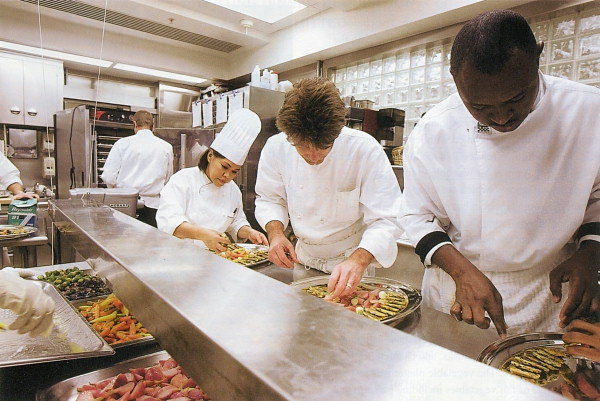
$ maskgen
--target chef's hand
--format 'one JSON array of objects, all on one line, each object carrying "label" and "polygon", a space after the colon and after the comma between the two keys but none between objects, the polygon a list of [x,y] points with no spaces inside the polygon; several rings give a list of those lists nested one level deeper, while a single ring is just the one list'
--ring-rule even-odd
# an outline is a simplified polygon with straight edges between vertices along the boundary
[{"label": "chef's hand", "polygon": [[215,230],[203,228],[202,227],[201,232],[199,239],[202,240],[209,249],[212,249],[218,252],[223,252],[228,249],[223,244],[230,244],[230,241],[227,236]]},{"label": "chef's hand", "polygon": [[294,268],[294,263],[300,263],[298,259],[295,251],[293,246],[289,240],[283,235],[277,235],[279,236],[270,237],[269,258],[270,261],[278,266],[288,268]]},{"label": "chef's hand", "polygon": [[31,337],[42,335],[48,335],[53,325],[53,320],[52,318],[55,306],[54,302],[48,295],[44,293],[41,286],[34,282],[26,280],[20,277],[18,272],[14,269],[9,270],[6,268],[0,271],[0,308],[10,309],[18,315],[17,319],[8,327],[11,330],[16,330],[20,335],[28,332]]},{"label": "chef's hand", "polygon": [[20,193],[15,194],[12,199],[14,200],[25,199],[39,199],[39,195],[31,193],[20,192]]},{"label": "chef's hand", "polygon": [[584,241],[576,252],[571,257],[560,264],[551,271],[549,275],[550,281],[550,289],[554,297],[554,302],[560,302],[562,295],[561,285],[565,282],[569,282],[569,292],[566,300],[559,314],[559,325],[564,328],[575,318],[592,315],[600,313],[600,287],[598,283],[598,266],[600,266],[600,243],[593,241]]},{"label": "chef's hand", "polygon": [[269,249],[269,260],[278,266],[286,268],[294,268],[294,263],[300,263],[298,259],[293,245],[284,234],[283,224],[280,221],[274,220],[267,223],[265,227],[270,244]]},{"label": "chef's hand", "polygon": [[[493,284],[480,270],[451,245],[444,245],[435,252],[431,261],[448,273],[453,279],[456,285],[455,301],[450,310],[450,314],[459,321],[464,321],[469,324],[473,324],[482,329],[490,328],[490,319],[494,324],[499,335],[505,338],[508,326],[505,322],[502,301],[502,297]],[[486,311],[489,317],[485,317]]]},{"label": "chef's hand", "polygon": [[361,248],[357,248],[350,257],[334,267],[328,282],[328,291],[331,293],[324,298],[328,300],[353,293],[356,289],[362,278],[364,272],[373,259],[373,255],[369,252]]},{"label": "chef's hand", "polygon": [[562,338],[565,344],[574,343],[582,345],[576,345],[568,346],[567,350],[571,355],[578,356],[583,356],[600,363],[600,323],[590,323],[577,319],[574,320],[567,326],[566,331]]},{"label": "chef's hand", "polygon": [[248,226],[242,226],[238,231],[237,237],[241,239],[246,239],[250,240],[254,244],[264,245],[268,246],[269,244],[266,236],[262,233]]}]

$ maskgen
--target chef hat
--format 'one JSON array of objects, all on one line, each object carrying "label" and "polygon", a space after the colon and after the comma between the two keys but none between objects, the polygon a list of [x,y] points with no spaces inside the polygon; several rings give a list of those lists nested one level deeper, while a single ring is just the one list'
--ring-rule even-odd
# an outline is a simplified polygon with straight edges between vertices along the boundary
[{"label": "chef hat", "polygon": [[228,121],[212,143],[210,147],[237,165],[242,165],[246,158],[250,148],[261,129],[261,122],[257,114],[247,109],[240,109],[230,115]]}]

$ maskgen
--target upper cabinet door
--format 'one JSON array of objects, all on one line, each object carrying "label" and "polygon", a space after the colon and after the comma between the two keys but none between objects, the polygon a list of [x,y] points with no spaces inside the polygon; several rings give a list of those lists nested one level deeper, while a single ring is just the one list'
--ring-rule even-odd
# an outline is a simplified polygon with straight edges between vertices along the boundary
[{"label": "upper cabinet door", "polygon": [[44,62],[35,60],[31,61],[28,60],[23,63],[23,89],[24,87],[23,107],[24,125],[47,126],[53,126],[53,116],[57,111],[62,109],[62,94],[63,90],[62,79],[62,65],[52,61],[44,60]]},{"label": "upper cabinet door", "polygon": [[20,59],[0,56],[0,123],[11,124],[24,124],[23,98],[24,94],[23,89],[23,63]]}]

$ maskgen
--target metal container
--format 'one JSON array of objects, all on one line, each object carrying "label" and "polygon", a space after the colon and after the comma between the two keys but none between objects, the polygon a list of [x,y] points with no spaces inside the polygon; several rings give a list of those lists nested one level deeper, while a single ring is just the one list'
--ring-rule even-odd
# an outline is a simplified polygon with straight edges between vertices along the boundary
[{"label": "metal container", "polygon": [[[74,359],[114,354],[114,350],[105,343],[100,337],[84,320],[69,302],[50,284],[43,282],[34,283],[41,286],[44,292],[52,298],[56,305],[54,315],[54,325],[48,337],[40,336],[33,338],[26,334],[19,334],[15,331],[4,329],[0,335],[0,367],[6,367],[62,360]],[[0,309],[0,321],[9,326],[16,318],[16,314],[8,309]]]},{"label": "metal container", "polygon": [[[382,323],[393,326],[401,322],[406,318],[416,312],[419,308],[422,301],[422,297],[419,291],[411,286],[395,280],[379,277],[365,277],[361,279],[361,283],[368,287],[379,288],[382,290],[406,294],[409,301],[407,307],[399,313],[387,319],[381,320]],[[318,276],[296,281],[289,285],[302,289],[312,286],[319,285],[327,285],[330,276]]]},{"label": "metal container", "polygon": [[145,368],[156,364],[161,360],[170,358],[170,355],[165,351],[158,352],[118,363],[111,367],[94,371],[67,379],[59,382],[45,389],[39,390],[36,394],[36,401],[75,401],[79,394],[77,388],[86,384],[100,381],[122,373],[128,373],[129,369],[138,368]]},{"label": "metal container", "polygon": [[370,109],[373,107],[374,103],[373,101],[365,99],[361,100],[356,100],[355,103],[355,107],[360,108],[366,109]]}]

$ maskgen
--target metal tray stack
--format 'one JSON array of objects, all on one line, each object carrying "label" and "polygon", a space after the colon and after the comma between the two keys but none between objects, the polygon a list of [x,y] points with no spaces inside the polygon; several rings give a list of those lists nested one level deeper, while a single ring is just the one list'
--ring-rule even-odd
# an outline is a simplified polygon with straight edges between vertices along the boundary
[{"label": "metal tray stack", "polygon": [[[37,282],[36,285],[40,285],[45,293],[55,301],[54,325],[48,337],[31,337],[27,334],[19,334],[15,331],[9,330],[0,330],[0,367],[6,367],[53,361],[99,356],[114,354],[114,350],[89,326],[69,302],[59,292],[54,286],[44,282]],[[16,318],[16,313],[6,309],[0,309],[0,321],[8,327]]]}]

